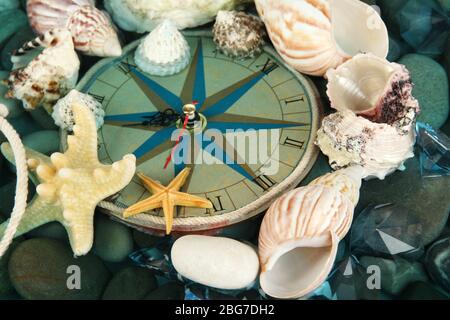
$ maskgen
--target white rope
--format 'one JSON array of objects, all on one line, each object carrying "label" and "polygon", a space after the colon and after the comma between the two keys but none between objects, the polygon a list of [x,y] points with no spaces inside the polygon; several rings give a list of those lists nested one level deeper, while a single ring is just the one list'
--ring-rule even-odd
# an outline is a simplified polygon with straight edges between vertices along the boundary
[{"label": "white rope", "polygon": [[0,104],[0,131],[5,135],[11,146],[15,159],[17,179],[15,195],[15,203],[7,228],[6,228],[2,239],[0,243],[0,258],[2,257],[8,248],[12,241],[22,218],[25,212],[28,192],[28,174],[25,150],[19,136],[12,126],[7,122],[6,118],[8,114],[8,110],[5,105]]},{"label": "white rope", "polygon": [[123,213],[125,209],[118,206],[110,202],[106,201],[102,201],[97,205],[100,207],[107,210],[113,212],[111,213],[121,214]]}]

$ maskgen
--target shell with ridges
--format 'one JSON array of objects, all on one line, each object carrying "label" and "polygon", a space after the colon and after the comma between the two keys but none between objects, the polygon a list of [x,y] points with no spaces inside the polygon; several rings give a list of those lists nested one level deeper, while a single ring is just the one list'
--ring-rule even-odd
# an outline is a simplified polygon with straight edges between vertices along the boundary
[{"label": "shell with ridges", "polygon": [[310,75],[323,76],[328,69],[336,67],[360,52],[370,52],[385,59],[389,48],[389,41],[387,29],[381,18],[373,8],[359,0],[255,0],[257,9],[266,27],[273,44],[282,58],[297,70]]},{"label": "shell with ridges", "polygon": [[112,16],[115,22],[124,30],[141,33],[151,31],[159,25],[164,20],[169,18],[174,23],[180,31],[187,28],[193,28],[213,21],[218,11],[223,10],[232,10],[243,4],[254,2],[251,0],[182,0],[105,0],[105,7]]},{"label": "shell with ridges", "polygon": [[91,55],[105,57],[120,56],[122,51],[115,28],[111,23],[110,19],[107,13],[95,8],[95,1],[91,0],[28,0],[27,5],[27,11],[31,27],[39,34],[43,34],[54,28],[67,28],[72,34],[76,49],[87,55]]},{"label": "shell with ridges", "polygon": [[183,35],[179,32],[174,24],[169,20],[165,20],[147,36],[142,41],[135,53],[135,61],[138,67],[144,71],[152,75],[165,76],[175,74],[186,68],[190,60],[190,49],[188,44]]},{"label": "shell with ridges", "polygon": [[262,271],[260,277],[260,284],[265,293],[276,298],[297,298],[307,295],[322,284],[331,270],[336,255],[338,243],[348,232],[353,218],[354,205],[348,196],[342,193],[338,189],[321,184],[313,184],[290,191],[274,202],[266,213],[261,226],[259,237],[259,254]]},{"label": "shell with ridges", "polygon": [[56,29],[50,31],[34,40],[27,43],[20,49],[13,54],[11,59],[14,64],[13,69],[9,77],[7,82],[9,89],[7,93],[7,97],[22,100],[25,109],[34,109],[42,105],[50,114],[53,106],[59,98],[75,87],[78,77],[80,62],[74,48],[70,32],[65,29]]},{"label": "shell with ridges", "polygon": [[219,11],[213,29],[213,39],[220,51],[227,56],[234,58],[241,59],[253,57],[260,53],[264,44],[264,37],[265,35],[264,26],[259,18],[241,12],[233,11]]}]

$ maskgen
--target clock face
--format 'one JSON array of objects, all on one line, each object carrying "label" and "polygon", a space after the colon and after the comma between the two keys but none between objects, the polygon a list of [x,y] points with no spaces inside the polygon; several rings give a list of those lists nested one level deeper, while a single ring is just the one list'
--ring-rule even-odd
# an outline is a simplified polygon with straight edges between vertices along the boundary
[{"label": "clock face", "polygon": [[[191,61],[189,66],[179,74],[165,77],[151,76],[140,69],[134,62],[134,54],[139,41],[128,46],[122,57],[102,62],[87,74],[78,87],[80,91],[90,94],[101,102],[105,111],[105,123],[99,132],[99,158],[102,163],[111,163],[121,159],[125,154],[132,153],[137,157],[137,170],[166,185],[186,166],[191,168],[191,174],[181,191],[207,198],[213,203],[213,209],[206,209],[178,207],[173,226],[174,231],[191,231],[219,227],[243,220],[263,210],[281,193],[295,186],[307,172],[315,159],[316,152],[313,142],[319,119],[315,97],[308,81],[286,67],[268,47],[260,56],[246,60],[234,60],[219,53],[211,37],[205,34],[187,33],[186,37],[191,49]],[[114,200],[116,205],[125,208],[150,196],[137,176]],[[155,230],[164,230],[163,210],[156,210],[127,219],[125,223]],[[183,130],[183,107],[187,104],[194,104],[196,108],[196,124],[189,122]]]}]

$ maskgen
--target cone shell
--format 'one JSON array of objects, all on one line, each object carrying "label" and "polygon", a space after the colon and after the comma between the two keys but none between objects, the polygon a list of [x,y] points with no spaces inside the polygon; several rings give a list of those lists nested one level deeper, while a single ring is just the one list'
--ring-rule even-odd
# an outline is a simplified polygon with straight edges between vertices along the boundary
[{"label": "cone shell", "polygon": [[[74,49],[73,43],[70,32],[65,29],[56,29],[50,31],[36,39],[27,43],[20,49],[14,53],[11,58],[14,64],[13,69],[9,77],[7,82],[9,89],[7,93],[7,97],[22,100],[25,109],[32,110],[42,105],[50,114],[56,101],[76,86],[80,64],[78,57]],[[38,53],[41,48],[43,48],[42,52]]]},{"label": "cone shell", "polygon": [[135,61],[138,67],[150,75],[165,76],[176,74],[186,68],[190,60],[190,49],[188,44],[183,35],[179,32],[174,24],[169,20],[165,20],[154,30],[147,36],[142,41],[135,53]]},{"label": "cone shell", "polygon": [[260,277],[260,284],[265,293],[273,297],[286,299],[302,297],[313,291],[323,283],[331,270],[336,255],[338,243],[347,233],[352,221],[354,205],[350,199],[336,188],[331,187],[321,184],[313,184],[289,192],[274,202],[264,217],[259,234],[259,254],[262,271]]},{"label": "cone shell", "polygon": [[54,28],[67,28],[71,33],[75,44],[75,48],[87,55],[106,57],[120,56],[122,51],[115,27],[112,24],[108,14],[95,8],[95,1],[91,0],[28,0],[27,7],[27,11],[31,27],[39,34],[43,34]]},{"label": "cone shell", "polygon": [[264,40],[265,32],[263,23],[256,17],[241,12],[233,11],[219,11],[213,29],[213,39],[216,44],[218,49],[224,54],[232,58],[241,59],[253,57],[260,53],[264,44]]},{"label": "cone shell", "polygon": [[273,44],[282,58],[297,70],[303,73],[318,76],[323,76],[329,68],[335,68],[358,53],[363,52],[370,52],[385,59],[389,48],[389,39],[387,29],[379,14],[370,6],[359,0],[255,0],[256,7],[266,27]]}]

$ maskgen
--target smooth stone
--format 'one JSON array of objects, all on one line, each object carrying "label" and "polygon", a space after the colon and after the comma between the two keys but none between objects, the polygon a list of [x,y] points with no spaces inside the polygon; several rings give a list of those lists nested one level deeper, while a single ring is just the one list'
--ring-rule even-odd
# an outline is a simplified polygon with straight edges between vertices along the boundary
[{"label": "smooth stone", "polygon": [[31,118],[43,128],[49,130],[59,130],[59,128],[55,123],[53,119],[49,113],[48,113],[44,108],[40,107],[36,109],[29,112]]},{"label": "smooth stone", "polygon": [[184,277],[201,284],[212,287],[222,289],[241,289],[251,285],[258,275],[259,267],[258,255],[252,247],[235,240],[227,238],[195,235],[190,235],[179,238],[173,245],[171,252],[171,258],[174,268]]},{"label": "smooth stone", "polygon": [[185,295],[184,288],[182,285],[174,282],[170,282],[172,283],[167,283],[158,288],[150,293],[144,297],[144,300],[183,300]]},{"label": "smooth stone", "polygon": [[450,37],[449,37],[444,55],[444,63],[446,67],[447,72],[447,76],[450,77]]},{"label": "smooth stone", "polygon": [[447,120],[449,113],[449,86],[447,74],[441,65],[432,59],[422,55],[414,54],[408,54],[400,59],[399,63],[405,65],[411,73],[411,77],[414,84],[413,95],[419,102],[421,110],[418,120],[429,124],[435,128],[440,128]]},{"label": "smooth stone", "polygon": [[[18,241],[13,241],[13,242],[5,253],[0,260],[0,298],[14,293],[15,291],[13,286],[9,278],[8,267],[8,263],[12,252],[18,244]],[[0,223],[4,222],[6,220],[4,216],[0,214]]]},{"label": "smooth stone", "polygon": [[450,12],[450,0],[438,0],[438,1],[444,9],[448,12]]},{"label": "smooth stone", "polygon": [[1,48],[6,40],[7,40],[20,29],[27,24],[27,18],[26,14],[22,11],[18,9],[13,9],[11,10],[7,10],[0,12],[0,20],[2,23],[2,27],[0,30],[0,46]]},{"label": "smooth stone", "polygon": [[136,244],[139,248],[150,248],[152,247],[159,242],[162,238],[157,236],[155,236],[133,229],[132,233],[133,235],[133,239]]},{"label": "smooth stone", "polygon": [[107,285],[102,298],[104,300],[138,300],[142,299],[150,292],[157,288],[157,282],[155,276],[149,270],[133,266],[124,269],[116,274]]},{"label": "smooth stone", "polygon": [[428,250],[425,259],[425,265],[428,272],[430,276],[436,284],[441,286],[450,292],[450,237],[439,240],[434,243]]},{"label": "smooth stone", "polygon": [[[8,119],[15,118],[21,115],[26,111],[23,107],[22,102],[16,99],[9,99],[5,98],[5,95],[8,90],[7,86],[1,83],[0,84],[0,103],[6,106],[8,110]],[[9,76],[9,71],[2,71],[4,70],[0,71],[0,82],[8,78]]]},{"label": "smooth stone", "polygon": [[394,62],[396,61],[402,56],[403,52],[402,46],[400,40],[399,40],[392,36],[390,36],[389,39],[389,52],[387,58],[388,61]]},{"label": "smooth stone", "polygon": [[423,267],[420,263],[417,262],[411,263],[405,260],[398,258],[394,261],[392,260],[374,257],[365,256],[360,258],[360,262],[366,269],[370,266],[378,266],[380,269],[381,286],[384,291],[395,296],[401,293],[404,288],[409,284],[418,281],[426,281],[427,277]]},{"label": "smooth stone", "polygon": [[133,240],[131,230],[122,224],[119,223],[112,220],[108,217],[104,215],[97,215],[95,221],[95,226],[94,251],[102,260],[110,262],[119,262],[124,260],[133,250]]},{"label": "smooth stone", "polygon": [[36,123],[30,116],[26,111],[25,113],[18,117],[9,120],[10,123],[14,128],[18,134],[22,137],[26,136],[32,133],[43,130],[43,128]]},{"label": "smooth stone", "polygon": [[416,221],[419,221],[421,232],[418,236],[422,247],[426,246],[438,238],[444,228],[449,216],[450,206],[450,197],[448,197],[448,190],[450,190],[450,176],[446,177],[424,178],[421,177],[418,158],[416,157],[409,159],[405,162],[406,171],[398,171],[389,176],[384,180],[375,180],[364,181],[361,188],[359,203],[355,211],[356,214],[371,204],[379,204],[394,203],[410,209],[411,218]]},{"label": "smooth stone", "polygon": [[20,4],[18,0],[1,0],[0,3],[0,12],[6,10],[14,9],[18,8]]},{"label": "smooth stone", "polygon": [[42,131],[38,131],[28,135],[23,138],[23,144],[27,147],[46,155],[49,155],[60,150],[60,136],[58,131],[50,130],[46,130]]},{"label": "smooth stone", "polygon": [[396,14],[397,16],[398,12],[409,0],[394,0],[396,1],[388,0],[377,0],[377,4],[381,10],[381,15],[387,26],[389,31],[395,33],[393,34],[400,35],[400,29],[397,23]]},{"label": "smooth stone", "polygon": [[[54,239],[40,239],[36,238],[22,242],[12,253],[9,263],[9,271],[11,281],[18,293],[23,297],[27,299],[47,300],[66,299],[84,299],[88,300],[101,298],[100,297],[110,277],[109,273],[101,260],[93,254],[75,258],[70,248],[70,246]],[[70,266],[78,267],[80,272],[80,289],[69,289],[67,283],[73,283],[69,277],[76,274],[68,271]]]},{"label": "smooth stone", "polygon": [[2,65],[5,69],[10,70],[13,68],[13,64],[11,60],[11,54],[16,50],[22,47],[26,43],[31,40],[32,40],[36,37],[33,32],[30,26],[26,25],[16,32],[6,43],[1,52],[0,60]]},{"label": "smooth stone", "polygon": [[415,282],[406,287],[402,293],[399,298],[402,300],[448,300],[450,297],[450,295],[448,295],[434,286],[426,282]]},{"label": "smooth stone", "polygon": [[27,237],[32,238],[47,238],[59,240],[68,240],[68,236],[66,231],[64,227],[58,222],[50,222],[35,229],[27,233]]},{"label": "smooth stone", "polygon": [[2,212],[5,216],[9,216],[12,211],[14,204],[16,182],[17,181],[13,180],[0,188],[0,212]]},{"label": "smooth stone", "polygon": [[399,27],[402,38],[410,45],[415,48],[419,48],[426,40],[432,29],[432,9],[429,4],[421,0],[409,0],[396,14],[396,22]]}]

